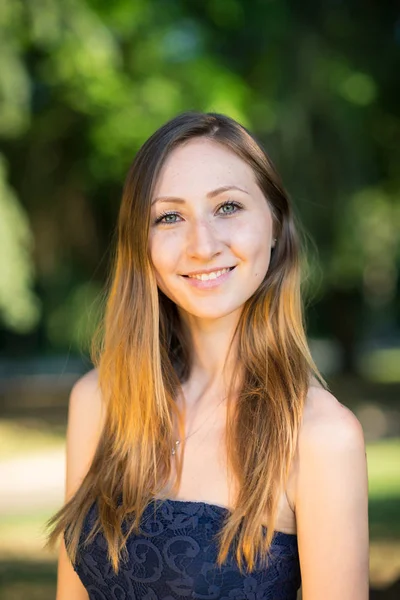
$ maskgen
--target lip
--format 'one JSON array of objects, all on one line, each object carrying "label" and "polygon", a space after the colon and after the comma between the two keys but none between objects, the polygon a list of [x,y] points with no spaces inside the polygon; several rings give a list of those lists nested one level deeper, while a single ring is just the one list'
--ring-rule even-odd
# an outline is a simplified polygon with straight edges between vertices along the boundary
[{"label": "lip", "polygon": [[[231,270],[223,274],[217,278],[204,281],[186,276],[182,276],[186,282],[193,287],[202,290],[207,290],[215,288],[221,285],[230,278],[231,275],[235,268],[235,267],[224,267],[226,268],[230,268]],[[208,271],[204,270],[197,273],[210,273],[216,271],[213,269]],[[222,269],[216,269],[221,271]]]}]

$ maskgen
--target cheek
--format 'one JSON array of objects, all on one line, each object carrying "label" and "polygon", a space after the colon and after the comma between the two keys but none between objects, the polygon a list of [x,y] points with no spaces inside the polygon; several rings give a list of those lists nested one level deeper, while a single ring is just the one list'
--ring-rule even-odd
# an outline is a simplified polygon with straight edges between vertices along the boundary
[{"label": "cheek", "polygon": [[151,237],[149,248],[150,254],[156,273],[158,279],[163,279],[165,275],[175,269],[179,259],[179,250],[180,244],[177,236],[170,232],[168,236],[164,236],[155,234]]},{"label": "cheek", "polygon": [[259,259],[267,262],[269,255],[268,247],[270,243],[270,227],[269,223],[262,220],[253,220],[250,222],[241,224],[237,229],[235,233],[235,241],[234,241],[238,254],[242,255],[244,260],[255,260]]},{"label": "cheek", "polygon": [[262,282],[268,270],[270,261],[271,225],[270,220],[261,217],[251,222],[247,223],[237,231],[236,240],[236,253],[247,266],[247,271],[249,285],[257,287]]}]

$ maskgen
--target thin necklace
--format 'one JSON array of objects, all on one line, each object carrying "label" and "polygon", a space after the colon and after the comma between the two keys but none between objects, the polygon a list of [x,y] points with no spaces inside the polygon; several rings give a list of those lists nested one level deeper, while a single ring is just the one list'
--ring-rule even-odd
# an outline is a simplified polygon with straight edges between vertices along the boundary
[{"label": "thin necklace", "polygon": [[181,441],[185,441],[190,437],[192,436],[199,431],[208,420],[211,416],[213,414],[214,414],[217,409],[227,397],[226,395],[217,405],[210,415],[207,418],[198,428],[187,436],[182,440],[178,439],[175,441],[175,445],[172,449],[172,455],[175,455],[179,445]]}]

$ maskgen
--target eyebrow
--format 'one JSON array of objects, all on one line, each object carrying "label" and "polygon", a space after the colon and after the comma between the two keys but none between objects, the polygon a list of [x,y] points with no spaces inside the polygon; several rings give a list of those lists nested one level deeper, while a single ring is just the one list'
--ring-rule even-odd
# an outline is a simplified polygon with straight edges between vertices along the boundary
[{"label": "eyebrow", "polygon": [[[244,189],[234,185],[226,185],[218,188],[207,193],[206,195],[209,200],[219,195],[224,192],[231,190],[237,190],[249,195],[249,193]],[[176,197],[170,196],[161,196],[156,198],[152,201],[152,205],[159,201],[161,203],[166,202],[173,202],[182,204],[186,202],[183,198]]]}]

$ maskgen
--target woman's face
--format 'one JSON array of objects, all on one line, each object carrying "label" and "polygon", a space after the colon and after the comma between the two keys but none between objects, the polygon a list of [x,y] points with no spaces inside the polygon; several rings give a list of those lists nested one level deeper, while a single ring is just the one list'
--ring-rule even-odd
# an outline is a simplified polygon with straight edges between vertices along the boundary
[{"label": "woman's face", "polygon": [[155,188],[152,207],[149,243],[151,258],[155,269],[158,286],[166,296],[187,313],[197,318],[214,319],[225,316],[241,308],[247,299],[252,296],[264,278],[269,266],[271,249],[273,245],[272,216],[268,203],[256,183],[252,169],[236,155],[221,145],[206,138],[196,138],[173,150],[164,164]]}]

